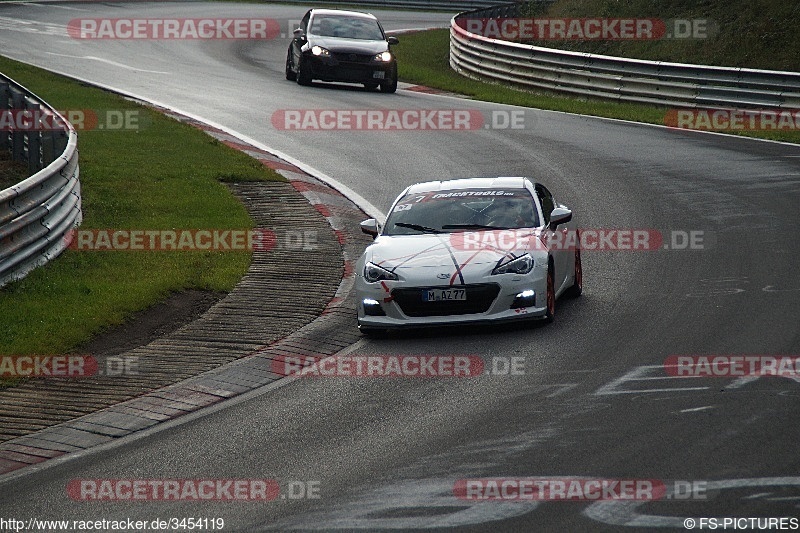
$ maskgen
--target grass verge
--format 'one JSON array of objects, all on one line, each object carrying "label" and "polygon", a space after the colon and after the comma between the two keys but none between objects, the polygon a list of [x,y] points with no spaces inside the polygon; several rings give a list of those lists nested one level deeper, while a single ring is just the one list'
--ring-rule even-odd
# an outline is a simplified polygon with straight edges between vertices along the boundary
[{"label": "grass verge", "polygon": [[523,10],[523,16],[562,18],[588,18],[601,17],[626,19],[639,18],[657,18],[665,22],[668,35],[680,29],[671,25],[671,20],[692,21],[692,26],[698,30],[697,37],[635,40],[585,40],[531,41],[535,45],[593,53],[658,61],[671,61],[761,69],[797,71],[800,54],[800,33],[790,21],[800,18],[800,2],[729,0],[722,2],[690,0],[671,0],[667,3],[647,0],[558,0],[551,4],[529,3]]},{"label": "grass verge", "polygon": [[[597,99],[575,98],[553,94],[528,92],[501,85],[472,80],[458,74],[449,67],[449,30],[443,29],[411,33],[400,36],[401,43],[392,49],[398,57],[399,76],[402,81],[423,85],[468,96],[478,100],[603,117],[629,120],[663,125],[668,108],[663,107],[611,102]],[[800,131],[745,131],[734,134],[796,143],[800,143]]]},{"label": "grass verge", "polygon": [[[0,56],[0,71],[30,89],[56,108],[66,110],[110,110],[136,113],[142,126],[138,130],[114,131],[96,129],[79,132],[80,171],[84,216],[83,229],[240,229],[252,227],[252,222],[245,209],[220,181],[283,180],[280,176],[244,154],[226,146],[197,129],[112,94]],[[0,291],[0,355],[69,353],[97,333],[123,322],[129,315],[165,299],[170,293],[190,289],[229,291],[247,270],[251,255],[249,251],[185,251],[181,252],[85,251],[68,250],[57,259]]]},{"label": "grass verge", "polygon": [[0,190],[3,190],[23,180],[28,177],[27,168],[25,164],[12,160],[10,153],[4,150],[0,150]]}]

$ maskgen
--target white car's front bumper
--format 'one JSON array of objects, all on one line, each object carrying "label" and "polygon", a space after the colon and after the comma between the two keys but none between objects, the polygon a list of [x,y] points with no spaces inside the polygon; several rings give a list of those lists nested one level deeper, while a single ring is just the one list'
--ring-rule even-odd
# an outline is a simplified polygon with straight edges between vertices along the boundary
[{"label": "white car's front bumper", "polygon": [[[536,264],[532,271],[526,275],[508,274],[484,276],[473,278],[466,276],[463,284],[458,280],[452,285],[446,280],[436,279],[436,268],[422,268],[401,272],[401,280],[369,283],[363,278],[363,270],[359,271],[356,280],[356,289],[359,326],[385,329],[510,321],[541,318],[546,314],[547,265]],[[449,302],[445,304],[421,301],[423,289],[472,287],[477,285],[483,286],[481,290],[467,292],[467,302]],[[488,288],[496,286],[496,296],[487,299]],[[485,309],[478,312],[464,312],[474,305]],[[519,296],[527,291],[533,291],[533,295],[518,300]],[[470,302],[470,296],[483,300],[479,306],[474,300]]]}]

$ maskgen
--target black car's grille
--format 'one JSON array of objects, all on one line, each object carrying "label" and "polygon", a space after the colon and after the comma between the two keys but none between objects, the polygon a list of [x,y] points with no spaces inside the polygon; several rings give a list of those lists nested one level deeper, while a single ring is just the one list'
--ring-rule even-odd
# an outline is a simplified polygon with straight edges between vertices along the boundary
[{"label": "black car's grille", "polygon": [[422,296],[424,287],[394,289],[391,294],[405,315],[412,317],[443,316],[482,313],[487,311],[497,296],[500,290],[497,284],[490,283],[486,284],[474,284],[444,287],[439,288],[461,288],[466,289],[466,301],[441,301],[435,302],[423,301]]},{"label": "black car's grille", "polygon": [[374,55],[369,55],[349,53],[332,53],[333,58],[342,63],[369,63]]}]

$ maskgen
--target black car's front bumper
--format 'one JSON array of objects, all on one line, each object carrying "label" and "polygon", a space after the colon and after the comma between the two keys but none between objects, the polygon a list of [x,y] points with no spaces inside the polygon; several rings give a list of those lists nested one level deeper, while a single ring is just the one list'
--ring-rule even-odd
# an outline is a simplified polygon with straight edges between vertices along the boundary
[{"label": "black car's front bumper", "polygon": [[310,53],[304,54],[304,60],[309,66],[313,79],[334,82],[377,83],[392,79],[396,71],[396,64],[394,60],[387,62],[374,61],[371,56],[365,56],[357,54],[336,53],[326,56],[315,56]]}]

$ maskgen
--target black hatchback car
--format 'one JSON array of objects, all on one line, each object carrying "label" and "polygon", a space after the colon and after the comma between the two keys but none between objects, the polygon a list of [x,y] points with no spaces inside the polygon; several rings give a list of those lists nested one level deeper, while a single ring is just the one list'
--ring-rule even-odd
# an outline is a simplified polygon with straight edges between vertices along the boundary
[{"label": "black hatchback car", "polygon": [[397,87],[397,63],[389,45],[398,44],[396,37],[387,37],[377,18],[370,14],[350,11],[327,9],[311,9],[303,18],[298,29],[294,30],[294,37],[287,52],[286,69],[286,78],[302,85],[309,85],[316,79],[321,81],[360,83],[369,89],[380,88],[383,93],[394,93]]}]

